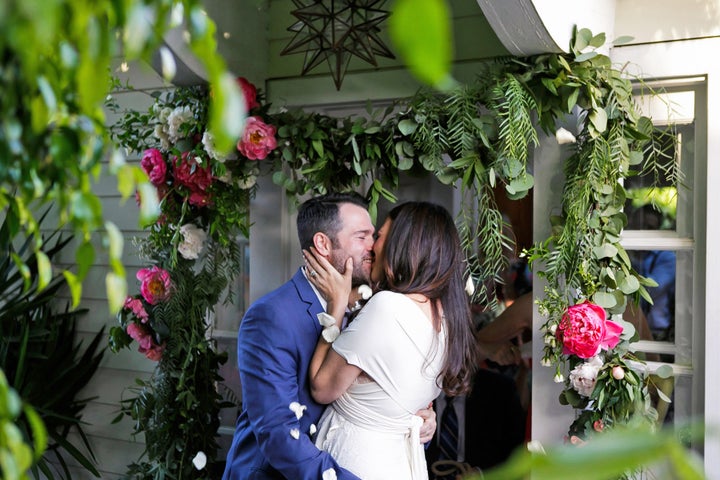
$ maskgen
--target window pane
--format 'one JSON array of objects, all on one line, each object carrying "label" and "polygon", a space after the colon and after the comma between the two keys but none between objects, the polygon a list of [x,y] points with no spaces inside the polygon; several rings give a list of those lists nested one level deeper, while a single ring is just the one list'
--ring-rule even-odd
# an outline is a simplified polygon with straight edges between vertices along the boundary
[{"label": "window pane", "polygon": [[659,341],[674,341],[677,256],[677,252],[670,250],[635,250],[629,252],[635,269],[642,276],[653,280],[658,285],[654,287],[646,287],[649,294],[652,299],[652,303],[642,298],[640,305],[642,313],[654,340]]}]

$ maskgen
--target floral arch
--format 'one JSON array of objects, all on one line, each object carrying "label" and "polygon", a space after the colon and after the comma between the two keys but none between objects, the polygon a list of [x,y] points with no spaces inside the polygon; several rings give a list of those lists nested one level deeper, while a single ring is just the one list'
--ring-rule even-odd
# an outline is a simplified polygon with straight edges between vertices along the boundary
[{"label": "floral arch", "polygon": [[[142,193],[139,202],[159,201],[161,216],[146,227],[149,235],[138,244],[148,266],[137,274],[141,292],[128,298],[110,337],[114,351],[137,342],[139,351],[159,363],[154,376],[136,389],[136,396],[124,401],[124,412],[135,421],[135,432],[146,434],[147,458],[131,467],[131,473],[145,475],[160,470],[185,478],[213,478],[203,459],[212,462],[218,448],[215,439],[217,413],[223,401],[214,387],[218,366],[225,360],[207,336],[207,315],[222,298],[240,263],[235,237],[249,234],[248,210],[258,175],[270,175],[291,199],[333,190],[357,189],[365,180],[373,217],[381,197],[393,200],[401,171],[428,172],[447,185],[458,185],[469,195],[458,221],[468,256],[468,274],[477,285],[475,300],[491,302],[487,284],[498,280],[503,266],[503,220],[492,191],[500,184],[510,199],[523,198],[535,185],[527,167],[529,151],[538,141],[537,127],[567,143],[563,210],[553,221],[552,235],[528,251],[534,273],[548,280],[543,297],[536,300],[544,319],[544,364],[556,369],[556,381],[566,383],[561,400],[580,411],[568,434],[580,438],[639,419],[651,424],[654,417],[644,377],[631,367],[634,330],[620,318],[628,302],[648,296],[645,288],[653,282],[637,274],[620,242],[620,233],[628,222],[623,210],[626,195],[620,179],[653,168],[654,156],[646,154],[653,130],[651,121],[639,114],[632,100],[632,84],[598,49],[606,37],[579,30],[569,54],[546,54],[523,59],[511,58],[488,62],[473,83],[442,93],[426,90],[385,110],[371,112],[370,118],[335,118],[299,110],[275,111],[261,101],[254,86],[240,78],[249,114],[244,133],[231,155],[219,155],[206,128],[208,91],[201,87],[181,88],[158,96],[148,112],[126,112],[115,129],[118,142],[142,155],[142,165],[156,191]],[[576,132],[558,131],[557,125],[572,114],[577,121]],[[572,380],[583,372],[584,388]]]}]

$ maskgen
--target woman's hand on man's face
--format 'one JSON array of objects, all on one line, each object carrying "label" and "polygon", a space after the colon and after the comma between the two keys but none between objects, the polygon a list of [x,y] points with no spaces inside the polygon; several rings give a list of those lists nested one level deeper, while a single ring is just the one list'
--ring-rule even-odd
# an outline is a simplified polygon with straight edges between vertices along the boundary
[{"label": "woman's hand on man's face", "polygon": [[346,261],[344,274],[340,274],[336,268],[334,268],[326,258],[319,255],[314,247],[310,247],[310,250],[303,250],[303,257],[305,261],[305,267],[307,276],[310,281],[318,290],[328,303],[328,313],[333,314],[332,309],[342,310],[343,314],[347,307],[352,286],[353,259],[350,256]]}]

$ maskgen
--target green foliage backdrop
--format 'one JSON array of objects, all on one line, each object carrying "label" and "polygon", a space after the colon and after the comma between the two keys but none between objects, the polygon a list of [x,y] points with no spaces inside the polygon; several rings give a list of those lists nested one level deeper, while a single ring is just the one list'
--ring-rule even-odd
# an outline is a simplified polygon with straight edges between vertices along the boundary
[{"label": "green foliage backdrop", "polygon": [[[215,27],[197,0],[158,0],[140,1],[11,0],[0,2],[0,184],[0,207],[5,213],[13,238],[19,231],[34,238],[41,289],[50,281],[52,265],[41,249],[42,241],[35,213],[40,205],[53,201],[58,211],[59,225],[68,225],[75,230],[80,241],[76,254],[77,269],[64,271],[76,307],[81,295],[82,280],[95,259],[91,236],[102,231],[109,248],[111,270],[106,277],[111,311],[119,310],[126,290],[125,273],[121,262],[122,238],[116,226],[104,220],[100,200],[91,188],[101,172],[101,159],[111,156],[111,173],[118,175],[119,190],[127,195],[133,195],[136,185],[146,185],[146,177],[136,167],[125,164],[122,152],[112,148],[102,108],[103,102],[110,88],[111,60],[121,51],[126,60],[149,59],[161,44],[162,37],[169,29],[182,24],[187,28],[190,47],[203,64],[216,93],[211,102],[210,123],[215,133],[219,148],[228,150],[242,127],[242,114],[231,118],[223,112],[239,105],[241,95],[216,50]],[[157,213],[144,212],[146,217]]]},{"label": "green foliage backdrop", "polygon": [[[569,306],[589,300],[611,314],[622,314],[629,299],[639,299],[652,282],[637,275],[620,243],[620,232],[628,222],[622,210],[626,198],[620,179],[651,167],[655,159],[644,150],[652,135],[652,123],[635,109],[632,84],[597,49],[605,43],[604,35],[577,30],[570,53],[488,61],[472,83],[442,91],[426,89],[379,112],[369,108],[367,117],[334,118],[301,110],[273,111],[272,106],[259,104],[250,110],[251,117],[272,126],[272,147],[261,161],[240,156],[214,163],[198,140],[204,130],[203,99],[189,101],[188,91],[180,88],[170,96],[172,111],[180,112],[190,104],[185,136],[196,140],[187,144],[181,140],[169,147],[174,159],[169,168],[178,168],[183,151],[192,150],[197,169],[211,168],[214,180],[231,171],[245,181],[250,164],[260,175],[270,175],[296,203],[308,195],[365,187],[373,217],[381,197],[392,201],[402,172],[434,175],[442,182],[463,190],[464,203],[458,222],[469,262],[468,271],[476,285],[476,301],[493,303],[493,285],[506,265],[502,250],[510,241],[494,195],[499,185],[510,199],[526,196],[535,185],[527,164],[540,129],[551,135],[571,117],[578,123],[567,151],[563,204],[550,237],[529,252],[536,273],[546,278],[548,285],[539,303],[545,319],[545,337],[555,339],[554,331]],[[607,428],[640,420],[650,423],[655,420],[644,379],[628,368],[633,334],[627,329],[621,343],[602,358],[598,386],[589,398],[580,399],[568,382],[564,394],[565,402],[585,410],[568,432],[582,438],[593,434],[598,420]],[[138,423],[135,430],[155,439],[171,425],[189,421],[182,408],[170,409],[142,400],[152,390],[157,391],[161,376],[192,376],[188,365],[168,365],[163,358],[155,384],[145,386],[134,406],[147,405],[156,413],[164,412],[164,423]],[[163,109],[154,105],[148,113],[128,112],[116,127],[122,144],[139,152],[158,141],[154,121]],[[160,264],[181,282],[170,254],[177,248],[177,239],[155,235],[169,227],[174,232],[186,221],[163,217],[162,226],[152,225],[150,241]],[[547,341],[543,362],[556,367],[560,382],[566,369],[584,360],[564,352],[560,341]],[[190,317],[167,331],[168,345],[176,344],[199,323]],[[205,290],[175,289],[172,302],[194,302]],[[121,346],[129,344],[124,320],[112,337]],[[191,215],[206,218],[200,211],[220,209],[227,198],[219,195],[218,202],[198,209]],[[627,370],[624,380],[612,381],[609,371],[619,365]],[[239,217],[247,218],[249,201],[236,202]],[[215,229],[212,238],[227,245],[227,230]],[[179,181],[177,177],[156,185],[160,191]],[[162,450],[152,453],[156,461],[162,458]],[[165,210],[171,199],[166,196],[161,204]],[[200,403],[218,400],[195,397]],[[255,187],[246,187],[251,198]]]}]

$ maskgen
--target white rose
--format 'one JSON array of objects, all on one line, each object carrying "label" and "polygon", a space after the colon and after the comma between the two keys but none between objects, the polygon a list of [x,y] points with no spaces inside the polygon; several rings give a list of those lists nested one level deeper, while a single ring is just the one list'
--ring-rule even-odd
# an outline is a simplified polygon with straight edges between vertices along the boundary
[{"label": "white rose", "polygon": [[179,139],[180,127],[184,124],[189,123],[193,118],[192,112],[189,106],[184,106],[182,107],[177,107],[171,112],[167,118],[168,128],[168,134],[171,141],[174,142]]},{"label": "white rose", "polygon": [[576,138],[572,133],[567,130],[563,128],[559,128],[556,132],[556,138],[557,142],[561,145],[569,143],[576,143]]},{"label": "white rose", "polygon": [[167,123],[169,117],[173,110],[169,107],[165,107],[160,110],[158,117],[159,121],[163,123]]},{"label": "white rose", "polygon": [[243,178],[238,178],[236,182],[237,186],[242,189],[249,189],[253,187],[256,183],[258,178],[254,175],[249,175]]},{"label": "white rose", "polygon": [[224,174],[221,176],[217,177],[218,180],[228,185],[232,183],[233,179],[231,172],[227,169]]},{"label": "white rose", "polygon": [[226,159],[222,154],[215,149],[215,143],[213,135],[208,131],[204,131],[202,138],[202,142],[204,149],[208,154],[212,158],[220,162],[220,163],[224,163]]},{"label": "white rose", "polygon": [[183,236],[183,240],[178,247],[178,252],[186,259],[197,259],[204,245],[207,235],[205,231],[193,224],[185,224],[180,228],[180,232]]},{"label": "white rose", "polygon": [[596,383],[598,373],[603,365],[603,361],[597,356],[595,356],[583,363],[578,365],[570,372],[569,377],[572,388],[577,391],[580,395],[587,397],[591,395]]},{"label": "white rose", "polygon": [[170,145],[169,137],[168,136],[166,130],[163,125],[157,125],[155,127],[153,133],[154,136],[161,141],[161,147],[164,149],[169,149]]}]

